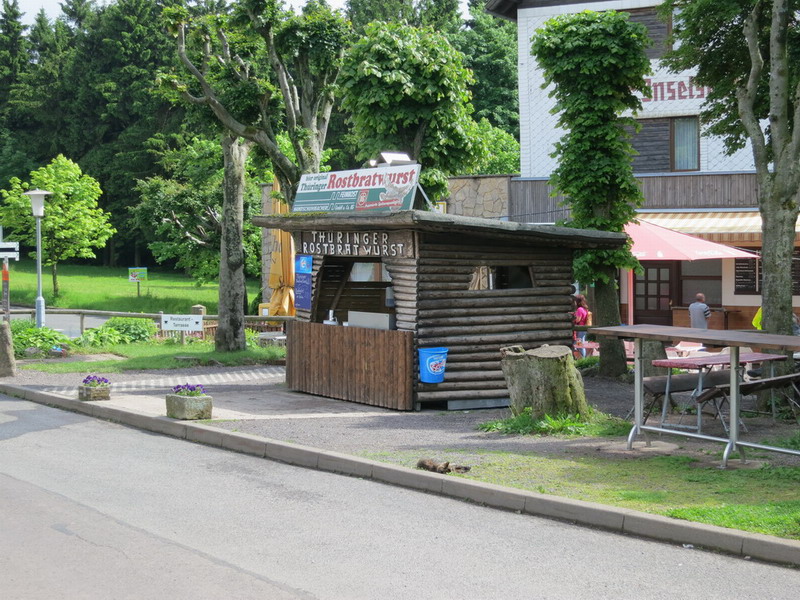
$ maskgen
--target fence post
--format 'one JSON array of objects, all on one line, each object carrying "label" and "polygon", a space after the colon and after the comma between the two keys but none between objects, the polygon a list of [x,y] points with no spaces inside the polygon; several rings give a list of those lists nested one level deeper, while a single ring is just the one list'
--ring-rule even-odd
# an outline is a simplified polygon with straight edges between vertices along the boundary
[{"label": "fence post", "polygon": [[[207,314],[207,310],[205,306],[200,304],[197,304],[190,307],[190,314],[199,315],[203,315],[203,316]],[[204,324],[201,329],[200,339],[205,339],[205,329]],[[183,344],[184,337],[182,333],[182,342]]]}]

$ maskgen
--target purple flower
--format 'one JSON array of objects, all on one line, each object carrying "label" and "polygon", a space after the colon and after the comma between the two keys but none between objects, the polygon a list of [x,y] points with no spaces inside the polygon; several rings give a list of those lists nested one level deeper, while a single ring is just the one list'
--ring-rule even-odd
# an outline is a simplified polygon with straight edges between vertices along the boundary
[{"label": "purple flower", "polygon": [[178,395],[189,396],[198,396],[205,395],[206,391],[201,384],[193,384],[185,383],[187,384],[177,385],[173,387],[173,393]]},{"label": "purple flower", "polygon": [[82,384],[89,387],[106,387],[111,385],[110,380],[104,377],[100,377],[95,375],[89,375],[83,379]]}]

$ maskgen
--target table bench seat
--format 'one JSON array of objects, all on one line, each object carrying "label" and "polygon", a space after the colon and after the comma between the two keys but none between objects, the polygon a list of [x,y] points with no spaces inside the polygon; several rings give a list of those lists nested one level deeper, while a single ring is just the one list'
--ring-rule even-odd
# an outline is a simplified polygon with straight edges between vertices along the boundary
[{"label": "table bench seat", "polygon": [[[697,388],[699,380],[699,373],[686,373],[671,376],[670,387],[670,392],[689,392],[693,391]],[[644,389],[647,394],[657,399],[665,394],[667,382],[669,377],[665,375],[663,376],[652,376],[643,378]],[[730,370],[717,370],[705,374],[703,378],[704,387],[716,386],[730,381]]]},{"label": "table bench seat", "polygon": [[[791,374],[741,383],[739,387],[741,395],[747,395],[766,390],[775,389],[791,386],[800,382],[800,373],[793,373]],[[728,397],[730,390],[730,385],[729,381],[727,383],[723,382],[714,385],[699,395],[697,399],[698,403],[706,402],[722,396]]]}]

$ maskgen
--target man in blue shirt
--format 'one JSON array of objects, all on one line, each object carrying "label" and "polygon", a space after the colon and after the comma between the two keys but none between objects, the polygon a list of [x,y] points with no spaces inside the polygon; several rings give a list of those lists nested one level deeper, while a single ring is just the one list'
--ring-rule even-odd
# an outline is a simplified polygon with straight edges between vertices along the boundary
[{"label": "man in blue shirt", "polygon": [[708,320],[711,315],[711,311],[709,307],[705,302],[705,295],[699,292],[696,296],[696,301],[689,306],[690,323],[692,328],[704,329],[708,329]]}]

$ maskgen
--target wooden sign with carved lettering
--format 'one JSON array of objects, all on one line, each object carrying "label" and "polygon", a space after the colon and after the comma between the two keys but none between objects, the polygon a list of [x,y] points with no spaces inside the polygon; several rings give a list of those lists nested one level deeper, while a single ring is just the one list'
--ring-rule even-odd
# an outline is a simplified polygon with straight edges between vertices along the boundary
[{"label": "wooden sign with carved lettering", "polygon": [[378,232],[356,231],[314,231],[298,233],[297,253],[304,254],[347,257],[396,258],[414,258],[416,254],[413,234],[409,231],[386,231]]}]

